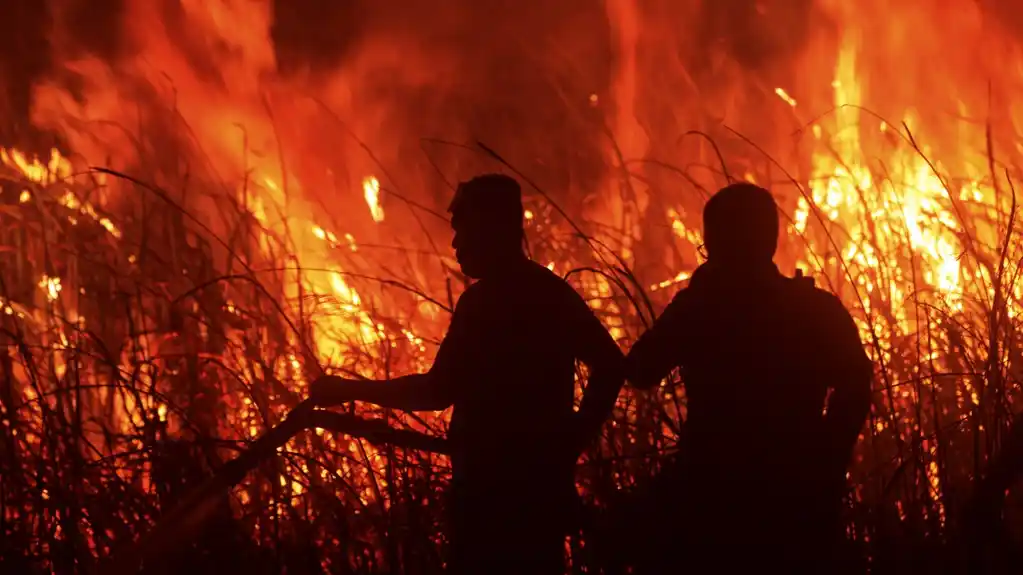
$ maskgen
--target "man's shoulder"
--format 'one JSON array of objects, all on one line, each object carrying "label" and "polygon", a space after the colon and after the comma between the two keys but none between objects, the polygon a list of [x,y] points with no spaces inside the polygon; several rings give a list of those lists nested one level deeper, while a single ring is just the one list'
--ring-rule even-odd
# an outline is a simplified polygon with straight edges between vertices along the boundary
[{"label": "man's shoulder", "polygon": [[521,279],[539,295],[551,297],[578,297],[578,293],[567,280],[550,269],[534,261],[530,261],[523,272]]},{"label": "man's shoulder", "polygon": [[530,300],[554,300],[563,301],[567,298],[579,298],[578,292],[563,278],[543,265],[529,260],[521,269],[514,274],[501,278],[486,279],[474,282],[461,295],[458,302],[458,307],[473,308],[492,304],[496,305],[500,302],[508,303],[510,299],[518,299],[521,295]]},{"label": "man's shoulder", "polygon": [[533,260],[528,260],[523,269],[525,274],[536,281],[553,282],[559,282],[564,283],[565,280],[550,268],[539,263]]},{"label": "man's shoulder", "polygon": [[[515,292],[514,299],[550,320],[555,322],[569,318],[577,319],[592,311],[583,296],[569,281],[552,270],[536,262],[530,262],[519,278],[520,283],[506,286]],[[530,313],[530,317],[536,317]]]},{"label": "man's shoulder", "polygon": [[798,304],[805,305],[811,311],[822,313],[848,313],[843,302],[835,293],[818,286],[814,278],[797,272],[795,276],[787,278],[788,288]]},{"label": "man's shoulder", "polygon": [[488,289],[486,284],[481,281],[477,281],[468,285],[459,297],[455,306],[455,311],[467,314],[476,314],[481,308],[486,306],[486,301]]},{"label": "man's shoulder", "polygon": [[811,322],[827,332],[837,330],[841,331],[854,324],[852,314],[849,309],[839,296],[832,292],[816,285],[812,278],[797,276],[789,279],[793,304],[800,314],[808,318]]}]

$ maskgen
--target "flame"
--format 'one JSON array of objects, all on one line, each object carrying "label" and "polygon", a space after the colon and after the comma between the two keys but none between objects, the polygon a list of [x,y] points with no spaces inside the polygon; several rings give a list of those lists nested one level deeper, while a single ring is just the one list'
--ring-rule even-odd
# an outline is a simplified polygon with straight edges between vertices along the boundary
[{"label": "flame", "polygon": [[[524,216],[532,253],[550,269],[566,274],[623,347],[639,334],[648,311],[622,294],[636,283],[608,279],[631,265],[659,308],[704,258],[699,219],[704,193],[736,177],[772,188],[786,218],[778,262],[783,269],[804,268],[849,307],[886,386],[860,457],[888,463],[902,456],[890,445],[913,444],[980,405],[979,379],[962,375],[986,350],[992,314],[977,312],[999,300],[1009,321],[1019,318],[1023,285],[1016,268],[1023,232],[1008,225],[1016,169],[1019,77],[990,69],[982,55],[998,54],[1009,71],[1023,61],[1018,43],[986,25],[979,7],[957,0],[947,14],[919,1],[886,7],[884,22],[866,21],[880,0],[857,7],[827,0],[813,2],[815,17],[841,26],[813,26],[782,61],[751,67],[736,50],[704,46],[693,61],[671,60],[684,51],[676,27],[692,1],[657,9],[622,0],[600,4],[610,34],[594,52],[615,54],[598,87],[580,64],[577,93],[559,84],[554,98],[500,85],[499,109],[419,110],[433,101],[475,101],[488,96],[471,72],[476,52],[420,42],[396,25],[362,39],[333,68],[285,74],[273,42],[274,15],[269,2],[185,0],[175,25],[154,2],[127,2],[122,27],[132,49],[114,63],[77,51],[57,54],[62,71],[33,85],[32,124],[61,136],[62,148],[35,156],[16,147],[0,149],[0,182],[11,195],[0,217],[43,247],[11,256],[28,289],[0,300],[5,321],[28,323],[54,368],[53,388],[84,362],[75,352],[110,316],[122,313],[131,330],[110,330],[113,370],[89,372],[90,404],[113,406],[113,435],[131,437],[155,418],[177,434],[185,432],[178,404],[166,398],[185,376],[173,357],[198,357],[225,370],[188,376],[218,393],[224,415],[211,424],[216,436],[254,438],[283,416],[290,396],[303,397],[308,379],[324,370],[382,379],[427,369],[460,288],[445,271],[454,264],[436,236],[450,233],[442,219],[447,180],[479,168],[463,156],[410,162],[406,143],[436,133],[469,138],[495,124],[493,138],[516,156],[549,169],[554,157],[572,165],[536,177],[567,183],[551,201],[530,192]],[[293,478],[317,476],[365,504],[389,505],[387,456],[369,445],[318,431],[333,450],[315,465],[287,458],[276,505],[291,505],[317,491]],[[627,397],[613,426],[620,446],[650,443],[636,414]],[[937,447],[926,444],[919,491],[934,495],[933,512],[943,519]],[[426,208],[384,212],[376,173]],[[506,92],[542,113],[537,138],[530,140]],[[26,416],[40,421],[52,389],[25,384]],[[109,163],[162,193],[87,171]],[[442,433],[446,414],[389,422]],[[145,292],[122,312],[99,294],[132,292]],[[268,495],[251,486],[238,495],[244,506],[266,506]],[[123,380],[154,393],[135,396],[110,390]],[[685,414],[668,394],[664,406],[671,417]],[[992,110],[991,144],[979,123]],[[110,450],[143,451],[136,439]],[[298,439],[283,451],[312,451]],[[145,254],[155,240],[168,253]],[[16,380],[36,381],[21,365]],[[1007,390],[1005,401],[1018,407],[1021,398]],[[245,279],[246,288],[216,277]],[[118,257],[99,258],[110,245]],[[128,470],[113,473],[136,484]],[[690,136],[708,134],[713,146]],[[502,67],[492,78],[515,75]],[[60,81],[75,76],[73,91]]]},{"label": "flame", "polygon": [[44,164],[39,158],[29,158],[22,152],[18,150],[0,149],[0,162],[16,169],[29,181],[41,184],[49,184],[64,180],[70,176],[72,170],[70,162],[61,156],[58,150],[51,148],[49,160]]},{"label": "flame", "polygon": [[40,281],[39,287],[43,289],[49,301],[55,301],[59,296],[62,289],[60,278],[52,278],[44,275]]},{"label": "flame", "polygon": [[384,221],[384,213],[382,208],[379,203],[379,199],[380,185],[378,180],[374,177],[369,177],[363,180],[363,187],[365,199],[374,221],[378,223]]},{"label": "flame", "polygon": [[783,88],[779,87],[775,89],[775,93],[784,101],[790,106],[794,108],[797,104],[796,100],[789,95]]}]

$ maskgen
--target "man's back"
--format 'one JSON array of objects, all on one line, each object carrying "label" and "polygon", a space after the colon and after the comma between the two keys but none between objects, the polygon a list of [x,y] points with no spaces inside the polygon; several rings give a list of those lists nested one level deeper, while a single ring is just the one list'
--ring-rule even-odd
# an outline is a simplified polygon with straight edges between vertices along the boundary
[{"label": "man's back", "polygon": [[836,533],[845,462],[841,436],[824,416],[829,390],[861,382],[867,360],[853,320],[836,297],[814,287],[809,280],[783,277],[773,265],[728,274],[707,265],[696,271],[688,287],[678,294],[655,324],[634,346],[629,358],[639,379],[650,379],[679,366],[686,390],[687,414],[677,467],[669,474],[678,484],[661,486],[654,496],[671,517],[654,520],[658,522],[682,520],[686,527],[684,537],[693,544],[690,557],[711,560],[706,554],[723,544],[736,545],[770,563],[793,565],[792,561],[817,561],[806,550],[806,545],[824,546]]},{"label": "man's back", "polygon": [[809,281],[786,278],[774,271],[739,283],[716,277],[697,278],[680,298],[687,301],[677,343],[686,391],[688,411],[687,431],[696,458],[724,472],[743,470],[750,478],[764,474],[787,482],[802,479],[825,447],[819,443],[824,433],[824,407],[829,385],[834,385],[837,371],[861,358],[864,354],[850,317],[836,297],[814,287]]},{"label": "man's back", "polygon": [[[627,360],[630,380],[639,388],[653,387],[674,368],[680,368],[685,386],[687,412],[678,463],[653,488],[654,505],[673,510],[662,514],[654,539],[662,536],[665,517],[684,524],[692,558],[708,559],[724,544],[733,548],[732,558],[757,557],[764,564],[820,572],[829,547],[840,539],[839,512],[847,465],[870,408],[871,367],[860,340],[857,326],[837,298],[813,287],[809,280],[781,276],[773,262],[781,229],[778,207],[770,191],[744,181],[723,187],[706,202],[703,213],[706,260],[654,324],[634,345]],[[674,490],[663,489],[668,481],[678,484]]]}]

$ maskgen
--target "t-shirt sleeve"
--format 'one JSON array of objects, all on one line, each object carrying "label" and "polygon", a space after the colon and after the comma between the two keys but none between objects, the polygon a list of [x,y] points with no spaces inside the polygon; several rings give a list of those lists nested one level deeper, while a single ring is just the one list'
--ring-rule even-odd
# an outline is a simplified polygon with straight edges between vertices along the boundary
[{"label": "t-shirt sleeve", "polygon": [[611,335],[587,303],[570,285],[566,284],[561,293],[561,303],[560,308],[564,314],[567,331],[566,336],[575,357],[592,369],[606,369],[621,373],[623,356],[619,347]]},{"label": "t-shirt sleeve", "polygon": [[676,295],[648,331],[641,335],[631,348],[627,358],[628,380],[635,386],[642,389],[654,387],[670,373],[673,368],[681,366],[684,343],[679,340],[685,333],[685,324],[690,313],[691,303],[689,288],[683,288]]},{"label": "t-shirt sleeve", "polygon": [[442,393],[448,394],[452,397],[456,396],[470,377],[477,354],[474,351],[474,343],[479,341],[479,324],[483,319],[480,287],[476,284],[471,286],[463,293],[455,307],[448,330],[440,345],[430,372],[435,379],[435,384]]}]

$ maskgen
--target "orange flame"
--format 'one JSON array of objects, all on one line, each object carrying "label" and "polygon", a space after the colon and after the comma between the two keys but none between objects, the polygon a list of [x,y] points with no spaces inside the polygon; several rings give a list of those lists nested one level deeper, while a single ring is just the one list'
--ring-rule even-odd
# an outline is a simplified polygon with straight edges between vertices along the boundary
[{"label": "orange flame", "polygon": [[[805,268],[852,309],[863,337],[893,391],[871,433],[900,437],[929,432],[913,410],[951,388],[950,412],[964,413],[979,401],[976,381],[959,373],[954,346],[984,348],[983,338],[951,344],[951,324],[961,326],[965,340],[985,331],[986,316],[970,309],[993,301],[1002,246],[1016,256],[1023,245],[1023,230],[1008,225],[1016,169],[1001,169],[1021,153],[1012,131],[1023,119],[1014,103],[1023,89],[1018,77],[1000,72],[1023,63],[1019,42],[991,27],[975,3],[953,0],[956,10],[938,11],[927,2],[814,2],[813,17],[839,26],[809,26],[802,43],[781,64],[745,65],[737,52],[702,45],[691,60],[674,60],[691,39],[676,29],[697,3],[680,2],[649,9],[629,0],[612,0],[600,6],[610,34],[594,52],[614,52],[606,87],[591,86],[580,63],[550,76],[574,78],[554,91],[565,98],[522,98],[529,109],[570,103],[544,117],[544,133],[575,131],[575,119],[593,114],[613,134],[579,138],[579,147],[596,149],[583,169],[566,168],[568,189],[557,199],[595,242],[577,244],[579,234],[540,197],[530,197],[525,223],[548,268],[564,272],[582,267],[640,266],[636,274],[662,304],[701,262],[699,216],[703,193],[737,176],[772,188],[784,213],[787,236],[777,258],[783,269]],[[60,135],[84,166],[107,162],[171,190],[201,188],[184,207],[212,237],[235,238],[251,225],[258,248],[243,261],[254,273],[279,272],[279,308],[293,326],[279,361],[262,364],[244,356],[227,358],[251,383],[277,381],[299,398],[314,366],[379,378],[425,369],[448,318],[441,309],[458,295],[443,271],[450,257],[431,234],[448,233],[445,223],[382,208],[379,173],[388,183],[413,182],[416,202],[433,209],[443,202],[419,167],[410,167],[405,143],[435,129],[472,137],[513,105],[502,97],[500,113],[441,115],[430,125],[415,106],[463,86],[462,67],[475,55],[418,42],[415,33],[390,30],[369,36],[332,70],[287,76],[279,72],[272,37],[273,15],[269,2],[184,0],[178,30],[152,2],[127,2],[124,22],[134,50],[114,64],[92,56],[61,59],[63,71],[81,78],[73,92],[54,77],[33,87],[33,123]],[[0,167],[25,182],[8,214],[50,201],[76,229],[98,224],[104,238],[134,250],[130,218],[111,215],[141,204],[137,190],[98,178],[88,183],[56,149],[41,161],[15,149],[0,149]],[[572,276],[617,341],[626,343],[636,335],[635,312],[618,285],[599,275]],[[66,304],[77,321],[74,296],[82,293],[72,270],[34,272],[30,287],[40,306]],[[363,501],[375,500],[383,455],[361,443],[335,438],[339,449],[365,454],[354,487]],[[240,393],[227,426],[253,437],[280,413]],[[154,410],[163,422],[176,417],[167,402],[127,395],[115,401],[123,429],[144,423],[140,414]],[[440,162],[441,179],[476,171],[480,165],[461,157]],[[1019,317],[1023,280],[1004,287],[1006,315]],[[27,321],[41,315],[29,303],[2,302],[4,315]],[[518,123],[494,138],[531,162],[540,152],[517,149]],[[67,351],[72,337],[63,327],[48,335],[45,349]],[[941,490],[937,466],[930,460],[925,467],[929,489]],[[136,374],[145,385],[157,387],[159,374],[149,365]],[[989,144],[981,124],[990,107],[998,113]],[[245,315],[242,303],[228,300],[223,311],[235,318]],[[159,349],[156,336],[138,336],[137,349]],[[227,217],[227,206],[241,206],[243,225]],[[117,368],[128,373],[136,361],[126,351]],[[280,477],[296,497],[309,490]],[[118,194],[104,199],[88,195],[95,187]],[[348,475],[354,464],[344,457],[336,469]],[[246,333],[240,329],[228,333],[238,348]],[[397,366],[390,361],[398,348],[407,349]],[[915,390],[914,381],[928,381],[927,394]],[[216,255],[236,268],[233,253]],[[37,391],[26,385],[26,399],[39,399]],[[714,147],[692,133],[711,134]]]}]

